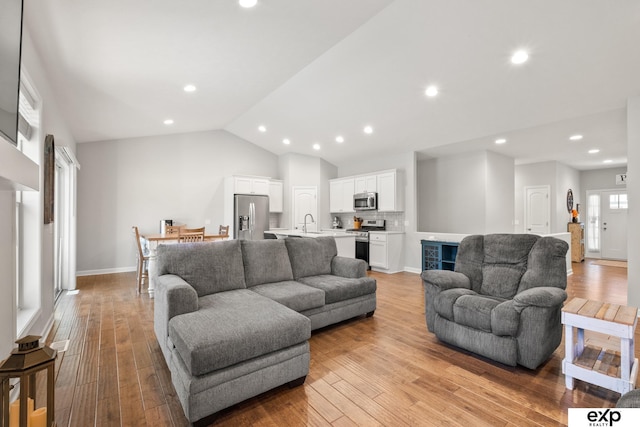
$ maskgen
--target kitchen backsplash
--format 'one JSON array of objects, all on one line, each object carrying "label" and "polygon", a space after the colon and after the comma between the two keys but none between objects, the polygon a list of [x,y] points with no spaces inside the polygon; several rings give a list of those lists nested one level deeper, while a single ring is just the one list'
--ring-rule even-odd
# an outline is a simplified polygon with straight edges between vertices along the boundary
[{"label": "kitchen backsplash", "polygon": [[404,212],[389,212],[367,211],[363,211],[352,214],[341,214],[331,216],[338,216],[342,224],[342,228],[348,229],[353,227],[353,217],[356,216],[365,220],[377,220],[382,219],[386,220],[386,230],[391,231],[399,231],[404,232],[405,230],[404,224],[405,216]]}]

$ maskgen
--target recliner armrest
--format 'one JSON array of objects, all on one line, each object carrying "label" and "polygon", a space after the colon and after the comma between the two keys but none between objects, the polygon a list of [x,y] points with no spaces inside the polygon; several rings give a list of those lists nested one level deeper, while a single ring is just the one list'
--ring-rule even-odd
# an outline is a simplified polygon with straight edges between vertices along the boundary
[{"label": "recliner armrest", "polygon": [[197,311],[199,306],[197,293],[195,289],[180,277],[176,275],[163,275],[158,277],[158,282],[156,294],[156,304],[161,304],[165,306],[167,323],[172,318],[181,314]]},{"label": "recliner armrest", "polygon": [[367,264],[365,260],[344,257],[338,256],[334,256],[331,262],[331,273],[334,275],[347,278],[358,278],[366,276]]},{"label": "recliner armrest", "polygon": [[514,307],[516,310],[521,311],[525,308],[530,306],[543,307],[552,307],[561,306],[563,302],[567,299],[567,294],[565,290],[554,287],[536,287],[517,294],[513,297]]},{"label": "recliner armrest", "polygon": [[471,283],[468,277],[461,273],[447,270],[426,270],[421,273],[421,277],[425,285],[428,284],[432,285],[439,289],[440,292],[448,289],[457,288],[471,289]]}]

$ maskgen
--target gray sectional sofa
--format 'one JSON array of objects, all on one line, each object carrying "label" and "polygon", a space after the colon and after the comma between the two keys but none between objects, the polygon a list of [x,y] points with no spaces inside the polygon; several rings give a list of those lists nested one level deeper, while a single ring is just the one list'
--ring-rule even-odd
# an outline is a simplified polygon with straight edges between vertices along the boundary
[{"label": "gray sectional sofa", "polygon": [[376,306],[376,281],[366,275],[367,264],[361,260],[338,257],[333,237],[251,241],[229,241],[158,246],[157,255],[158,276],[154,312],[154,330],[170,371],[173,383],[188,420],[193,423],[206,419],[220,410],[283,384],[302,385],[309,370],[310,357],[308,340],[312,330],[361,315],[373,316]]},{"label": "gray sectional sofa", "polygon": [[567,297],[566,288],[567,280],[566,263],[567,243],[556,238],[525,234],[493,234],[466,236],[459,245],[454,271],[424,270],[422,276],[425,292],[425,313],[428,330],[434,333],[441,340],[508,365],[521,365],[533,370],[547,360],[562,340],[561,309]]}]

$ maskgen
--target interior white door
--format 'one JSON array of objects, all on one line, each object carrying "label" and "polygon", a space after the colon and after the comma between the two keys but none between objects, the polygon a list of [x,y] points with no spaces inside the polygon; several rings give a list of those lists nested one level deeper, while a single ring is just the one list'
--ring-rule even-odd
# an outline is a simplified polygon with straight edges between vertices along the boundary
[{"label": "interior white door", "polygon": [[550,233],[550,186],[534,186],[525,188],[525,233],[542,235]]},{"label": "interior white door", "polygon": [[623,260],[627,260],[627,214],[628,208],[627,195],[626,191],[606,191],[601,193],[602,226],[601,231],[602,241],[601,254],[602,258]]},{"label": "interior white door", "polygon": [[307,227],[307,231],[317,231],[318,218],[317,209],[317,187],[293,187],[292,191],[293,193],[293,205],[292,209],[293,215],[293,228],[296,229],[302,230],[306,215],[311,214],[313,218],[313,222],[311,222],[311,218],[307,217],[306,223]]}]

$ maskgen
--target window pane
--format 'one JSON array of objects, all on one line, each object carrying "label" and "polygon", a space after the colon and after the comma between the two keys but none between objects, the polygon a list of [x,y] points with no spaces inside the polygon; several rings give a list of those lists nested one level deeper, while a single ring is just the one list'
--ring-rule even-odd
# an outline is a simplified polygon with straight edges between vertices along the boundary
[{"label": "window pane", "polygon": [[628,209],[628,207],[627,194],[625,193],[619,195],[619,208],[622,209]]},{"label": "window pane", "polygon": [[617,194],[613,194],[609,196],[609,208],[612,209],[618,209],[619,207],[618,196]]},{"label": "window pane", "polygon": [[587,243],[588,251],[597,252],[600,250],[600,246],[599,242],[600,238],[600,217],[599,219],[600,211],[600,196],[597,194],[593,194],[588,196],[587,219]]}]

